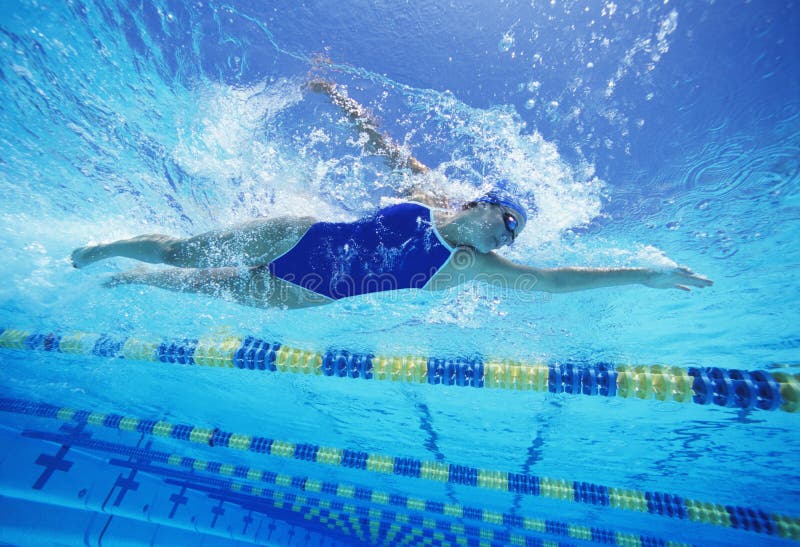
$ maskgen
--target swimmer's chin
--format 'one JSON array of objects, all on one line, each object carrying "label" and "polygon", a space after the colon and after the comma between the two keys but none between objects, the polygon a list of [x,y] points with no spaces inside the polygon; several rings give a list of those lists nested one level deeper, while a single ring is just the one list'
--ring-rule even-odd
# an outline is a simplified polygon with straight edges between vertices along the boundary
[{"label": "swimmer's chin", "polygon": [[500,242],[498,238],[493,238],[493,242],[485,245],[481,247],[477,247],[474,249],[481,253],[486,254],[499,249],[503,246]]},{"label": "swimmer's chin", "polygon": [[490,246],[484,250],[483,248],[477,246],[469,245],[460,245],[459,248],[465,249],[479,253],[483,254],[487,254],[495,250],[495,248]]}]

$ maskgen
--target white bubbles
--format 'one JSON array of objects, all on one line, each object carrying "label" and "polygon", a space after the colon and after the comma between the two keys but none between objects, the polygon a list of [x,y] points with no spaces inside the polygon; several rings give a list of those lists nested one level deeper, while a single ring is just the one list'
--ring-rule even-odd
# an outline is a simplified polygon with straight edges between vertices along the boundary
[{"label": "white bubbles", "polygon": [[320,181],[329,179],[337,167],[336,162],[318,158],[311,149],[316,146],[329,147],[331,134],[319,126],[310,128],[299,143],[292,141],[292,136],[281,133],[280,116],[303,100],[302,87],[297,81],[282,79],[273,84],[255,86],[248,88],[235,88],[219,85],[209,85],[197,90],[189,108],[178,115],[178,140],[171,155],[184,171],[198,180],[220,181],[204,190],[209,199],[220,205],[209,220],[209,229],[216,225],[248,220],[254,216],[269,214],[277,202],[287,214],[307,214],[312,210],[320,216],[331,216],[331,208],[315,191]]},{"label": "white bubbles", "polygon": [[612,79],[607,82],[607,84],[605,92],[605,96],[608,98],[612,96],[616,87],[616,81]]},{"label": "white bubbles", "polygon": [[672,10],[666,18],[662,20],[659,26],[659,30],[656,35],[656,38],[658,42],[658,48],[663,54],[669,49],[665,39],[677,29],[677,21],[678,15],[677,11]]},{"label": "white bubbles", "polygon": [[667,256],[664,251],[651,245],[641,245],[636,252],[636,258],[646,265],[650,266],[654,269],[658,269],[664,271],[670,270],[678,266],[676,262]]},{"label": "white bubbles", "polygon": [[613,2],[608,2],[601,11],[601,16],[611,17],[615,14],[618,6]]},{"label": "white bubbles", "polygon": [[627,248],[623,248],[612,245],[601,248],[581,250],[583,253],[590,254],[593,260],[600,264],[612,264],[619,267],[642,267],[660,271],[668,271],[678,267],[677,263],[668,257],[664,251],[656,246],[638,243]]},{"label": "white bubbles", "polygon": [[330,142],[331,138],[322,128],[315,128],[309,135],[308,140],[309,144],[313,145],[316,144],[325,144]]},{"label": "white bubbles", "polygon": [[504,33],[498,45],[499,51],[504,53],[509,51],[515,44],[515,40],[513,32],[509,31],[509,32]]},{"label": "white bubbles", "polygon": [[538,92],[541,87],[541,82],[537,81],[529,81],[527,85],[527,90],[532,93]]},{"label": "white bubbles", "polygon": [[[488,190],[495,181],[502,178],[512,181],[513,189],[525,205],[536,207],[536,214],[530,216],[528,227],[520,236],[512,249],[503,249],[504,256],[524,262],[535,260],[540,246],[560,241],[564,230],[590,222],[600,214],[602,206],[601,195],[604,183],[596,177],[592,165],[572,166],[563,159],[556,146],[537,132],[531,132],[513,107],[472,108],[452,98],[419,93],[412,97],[417,105],[429,107],[447,128],[451,159],[433,168],[435,172],[445,175],[440,183],[444,193],[456,200],[469,201],[480,191]],[[534,98],[528,98],[524,105],[527,110],[541,104],[546,108],[561,107],[558,101],[543,102]],[[533,82],[529,89],[538,90],[539,82]],[[579,112],[571,108],[572,115],[577,116]]]},{"label": "white bubbles", "polygon": [[[605,93],[606,97],[612,97],[616,84],[630,72],[639,75],[643,72],[651,72],[655,69],[663,54],[669,50],[669,38],[677,28],[678,12],[673,10],[659,22],[658,31],[652,36],[641,36],[637,38],[632,46],[626,51],[619,64],[615,73],[608,83]],[[637,60],[641,58],[645,59],[643,68],[639,68]]]}]

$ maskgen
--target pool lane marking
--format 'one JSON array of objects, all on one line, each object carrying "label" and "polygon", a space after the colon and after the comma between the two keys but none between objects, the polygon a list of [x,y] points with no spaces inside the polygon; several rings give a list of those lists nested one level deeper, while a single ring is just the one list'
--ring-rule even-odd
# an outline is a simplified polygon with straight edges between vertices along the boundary
[{"label": "pool lane marking", "polygon": [[307,443],[298,443],[223,431],[217,428],[200,428],[190,425],[79,410],[42,403],[11,399],[0,399],[0,410],[14,413],[53,418],[104,427],[127,430],[215,447],[224,447],[322,464],[340,466],[363,471],[395,475],[550,498],[651,514],[750,531],[800,540],[800,519],[780,514],[768,514],[760,510],[688,499],[673,494],[623,489],[588,483],[475,468],[468,466],[383,455],[332,447],[324,447]]},{"label": "pool lane marking", "polygon": [[[273,485],[277,489],[319,493],[345,500],[356,500],[373,504],[398,507],[412,511],[431,513],[462,519],[474,520],[492,525],[563,536],[606,544],[615,544],[621,547],[627,547],[633,544],[652,545],[666,545],[668,542],[652,536],[630,534],[612,530],[547,519],[520,516],[473,507],[434,501],[388,493],[357,485],[318,480],[303,476],[284,475],[270,471],[244,466],[234,466],[215,461],[208,461],[184,456],[180,454],[150,449],[133,448],[122,444],[92,439],[74,439],[65,435],[42,432],[28,431],[25,436],[56,442],[68,440],[75,446],[119,455],[134,456],[200,473],[209,473],[226,477],[233,477]],[[671,547],[690,547],[685,543],[669,542]]]}]

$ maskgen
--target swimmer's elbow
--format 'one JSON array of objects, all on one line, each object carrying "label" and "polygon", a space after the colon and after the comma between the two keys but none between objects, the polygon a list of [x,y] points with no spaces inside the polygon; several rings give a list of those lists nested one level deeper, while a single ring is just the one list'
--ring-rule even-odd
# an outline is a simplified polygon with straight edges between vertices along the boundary
[{"label": "swimmer's elbow", "polygon": [[537,280],[533,289],[534,290],[541,292],[555,293],[568,292],[570,289],[562,284],[555,270],[541,269],[532,269],[531,275]]}]

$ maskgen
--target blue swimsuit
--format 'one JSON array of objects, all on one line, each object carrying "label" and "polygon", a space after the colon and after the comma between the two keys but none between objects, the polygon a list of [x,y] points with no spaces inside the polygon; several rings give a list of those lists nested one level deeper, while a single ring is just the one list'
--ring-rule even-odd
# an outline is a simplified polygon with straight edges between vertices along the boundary
[{"label": "blue swimsuit", "polygon": [[351,223],[334,223],[322,222],[312,225],[296,245],[268,265],[270,273],[276,277],[335,300],[342,298],[381,291],[411,288],[423,288],[434,275],[446,264],[454,251],[437,232],[428,207],[415,203],[403,203],[379,210],[374,216]]}]

